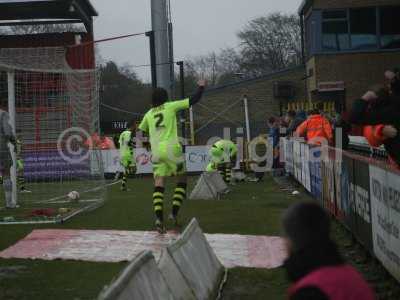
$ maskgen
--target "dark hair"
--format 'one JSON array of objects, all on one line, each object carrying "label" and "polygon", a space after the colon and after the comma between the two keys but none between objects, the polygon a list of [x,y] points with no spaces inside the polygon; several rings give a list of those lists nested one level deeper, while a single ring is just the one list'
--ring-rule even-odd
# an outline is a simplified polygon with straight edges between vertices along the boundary
[{"label": "dark hair", "polygon": [[288,116],[294,118],[295,118],[297,114],[296,113],[295,111],[291,110],[290,109],[287,113]]},{"label": "dark hair", "polygon": [[128,121],[128,128],[136,127],[136,119],[130,119],[132,120]]},{"label": "dark hair", "polygon": [[157,88],[153,90],[152,97],[152,103],[153,107],[156,107],[161,105],[168,101],[168,92],[163,88]]},{"label": "dark hair", "polygon": [[282,221],[284,230],[287,236],[293,244],[293,247],[296,251],[302,249],[306,248],[316,243],[321,243],[325,241],[330,241],[330,218],[320,205],[312,202],[300,202],[291,206],[285,213]]},{"label": "dark hair", "polygon": [[384,106],[388,105],[392,100],[389,92],[384,86],[380,84],[377,84],[370,87],[369,90],[375,92],[378,98],[374,100],[369,102],[369,108],[373,110],[378,108]]}]

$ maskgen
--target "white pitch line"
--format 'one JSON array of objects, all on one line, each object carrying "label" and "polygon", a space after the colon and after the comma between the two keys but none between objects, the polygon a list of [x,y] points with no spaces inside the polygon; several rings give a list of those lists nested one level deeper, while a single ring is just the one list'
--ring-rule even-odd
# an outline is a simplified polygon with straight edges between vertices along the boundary
[{"label": "white pitch line", "polygon": [[0,225],[22,225],[39,224],[55,224],[58,222],[55,220],[50,220],[46,221],[42,220],[44,221],[20,221],[2,222],[0,220]]},{"label": "white pitch line", "polygon": [[[98,187],[94,188],[84,191],[81,192],[82,194],[95,191],[100,189],[112,186],[117,184],[121,182],[121,180],[114,182]],[[35,202],[34,203],[46,204],[49,203],[68,197],[68,195],[61,195],[63,196],[58,196],[47,200],[43,200]]]},{"label": "white pitch line", "polygon": [[[102,199],[96,198],[98,199],[94,199],[80,200],[76,202],[78,203],[84,203],[97,202],[101,200]],[[62,201],[46,202],[48,204],[55,204],[70,203],[74,203],[74,201],[68,200],[62,200]]]}]

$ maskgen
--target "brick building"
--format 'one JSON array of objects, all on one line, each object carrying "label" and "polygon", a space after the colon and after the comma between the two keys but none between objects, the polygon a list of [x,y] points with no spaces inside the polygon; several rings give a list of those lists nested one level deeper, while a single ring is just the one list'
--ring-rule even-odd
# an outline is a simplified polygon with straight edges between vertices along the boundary
[{"label": "brick building", "polygon": [[372,85],[383,82],[383,75],[384,71],[400,65],[400,28],[399,24],[400,16],[400,0],[304,0],[299,9],[302,24],[304,57],[307,75],[307,96],[308,100],[332,102],[338,111],[351,106],[352,100],[360,96]]},{"label": "brick building", "polygon": [[244,80],[234,83],[213,88],[207,90],[202,101],[194,107],[194,128],[196,132],[195,139],[196,144],[200,144],[204,143],[211,137],[217,136],[222,137],[223,133],[223,128],[230,128],[232,137],[236,136],[237,128],[241,128],[245,127],[245,112],[243,96],[247,95],[251,134],[252,138],[260,133],[266,133],[268,118],[272,116],[278,116],[287,109],[288,104],[299,99],[305,99],[305,85],[304,83],[305,71],[303,66],[300,66],[268,74],[255,78]]}]

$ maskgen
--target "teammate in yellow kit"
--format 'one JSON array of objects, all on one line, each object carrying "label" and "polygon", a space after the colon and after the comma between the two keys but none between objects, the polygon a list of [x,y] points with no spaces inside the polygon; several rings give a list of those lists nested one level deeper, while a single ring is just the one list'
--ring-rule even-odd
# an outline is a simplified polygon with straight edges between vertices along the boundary
[{"label": "teammate in yellow kit", "polygon": [[204,80],[198,81],[198,89],[194,95],[187,99],[176,101],[168,101],[168,94],[166,90],[161,88],[157,88],[153,91],[152,100],[152,104],[153,108],[146,113],[138,128],[149,135],[152,157],[154,181],[153,205],[156,218],[155,224],[158,231],[162,233],[165,232],[163,202],[164,204],[165,178],[172,176],[179,176],[177,185],[174,192],[172,211],[169,219],[173,220],[175,225],[178,225],[178,213],[186,196],[187,178],[186,180],[185,157],[177,133],[177,112],[187,109],[198,102],[201,98],[204,90],[205,84]]},{"label": "teammate in yellow kit", "polygon": [[231,181],[232,169],[236,162],[238,149],[236,145],[232,141],[228,140],[220,140],[213,144],[210,150],[210,154],[211,160],[206,170],[208,172],[219,171],[223,177],[225,183],[229,184]]},{"label": "teammate in yellow kit", "polygon": [[17,180],[19,191],[23,193],[31,193],[31,191],[27,189],[26,188],[25,183],[24,168],[24,164],[22,156],[22,144],[21,140],[17,138],[16,143],[17,164]]},{"label": "teammate in yellow kit", "polygon": [[136,164],[134,150],[134,137],[136,126],[135,120],[130,122],[129,128],[122,132],[119,138],[120,154],[120,164],[124,167],[124,171],[122,179],[122,183],[121,190],[123,191],[127,191],[127,179],[128,175],[136,173]]}]

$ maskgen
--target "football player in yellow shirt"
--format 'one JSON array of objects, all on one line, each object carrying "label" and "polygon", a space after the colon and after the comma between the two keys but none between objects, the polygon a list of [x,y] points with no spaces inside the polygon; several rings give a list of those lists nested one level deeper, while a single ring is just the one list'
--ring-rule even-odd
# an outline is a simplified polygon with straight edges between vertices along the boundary
[{"label": "football player in yellow shirt", "polygon": [[136,172],[136,164],[134,150],[134,137],[136,128],[136,124],[134,120],[129,123],[129,128],[122,132],[119,138],[120,154],[120,164],[124,167],[124,171],[122,179],[122,183],[121,190],[123,191],[127,191],[127,179],[128,175],[135,174]]},{"label": "football player in yellow shirt", "polygon": [[152,104],[153,108],[146,113],[139,127],[140,130],[148,134],[152,153],[152,157],[154,181],[153,205],[156,218],[155,226],[160,233],[165,232],[164,221],[164,212],[163,208],[165,185],[165,177],[179,176],[177,185],[174,192],[172,211],[170,218],[174,221],[174,225],[178,225],[178,213],[186,196],[186,192],[187,182],[185,164],[185,158],[177,132],[177,113],[182,110],[189,109],[189,107],[195,104],[201,99],[206,83],[203,79],[198,82],[198,89],[194,95],[187,99],[176,101],[168,101],[168,94],[166,90],[162,88],[157,88],[153,91],[152,100]]},{"label": "football player in yellow shirt", "polygon": [[238,148],[231,140],[220,140],[213,144],[210,150],[210,154],[211,160],[209,164],[206,169],[207,172],[218,171],[220,172],[226,184],[231,184],[232,169],[236,164]]}]

